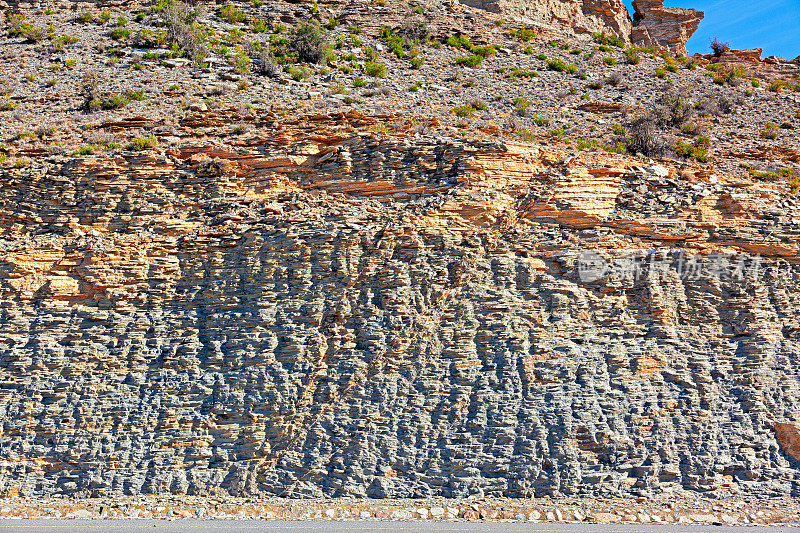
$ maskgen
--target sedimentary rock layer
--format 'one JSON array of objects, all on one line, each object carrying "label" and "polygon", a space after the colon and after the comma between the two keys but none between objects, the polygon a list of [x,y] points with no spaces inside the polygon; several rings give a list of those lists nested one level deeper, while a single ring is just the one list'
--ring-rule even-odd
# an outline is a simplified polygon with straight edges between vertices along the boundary
[{"label": "sedimentary rock layer", "polygon": [[676,170],[599,152],[570,153],[559,147],[382,133],[381,118],[350,114],[294,119],[225,110],[185,117],[184,128],[251,122],[259,134],[233,151],[205,143],[182,143],[165,153],[78,157],[40,173],[9,169],[0,189],[0,413],[0,489],[25,495],[143,493],[400,497],[443,496],[642,495],[688,491],[763,496],[800,495],[796,455],[800,370],[800,314],[797,207],[766,186],[716,183],[699,167]]}]

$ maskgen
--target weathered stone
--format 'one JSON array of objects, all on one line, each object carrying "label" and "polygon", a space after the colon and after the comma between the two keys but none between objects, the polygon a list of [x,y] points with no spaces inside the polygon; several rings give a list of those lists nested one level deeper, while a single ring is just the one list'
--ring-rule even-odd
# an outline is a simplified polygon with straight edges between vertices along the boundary
[{"label": "weathered stone", "polygon": [[631,34],[631,41],[635,44],[653,47],[657,49],[666,49],[671,52],[685,56],[687,54],[685,46],[690,37],[694,34],[704,16],[703,12],[697,10],[663,6],[663,0],[634,0],[633,5],[635,11],[633,17],[633,26]]}]

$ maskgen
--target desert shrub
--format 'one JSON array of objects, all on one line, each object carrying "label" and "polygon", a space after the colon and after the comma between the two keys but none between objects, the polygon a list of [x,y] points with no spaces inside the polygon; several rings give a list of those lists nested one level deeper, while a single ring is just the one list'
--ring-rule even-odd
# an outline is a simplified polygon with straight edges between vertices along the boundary
[{"label": "desert shrub", "polygon": [[255,18],[250,21],[250,28],[253,33],[263,33],[268,32],[270,28],[268,23],[264,20],[259,18]]},{"label": "desert shrub", "polygon": [[496,54],[496,48],[492,45],[485,46],[477,46],[472,49],[473,54],[478,55],[484,58],[490,58]]},{"label": "desert shrub", "polygon": [[531,102],[527,99],[523,97],[518,97],[513,100],[517,114],[521,116],[526,116],[527,112],[531,105]]},{"label": "desert shrub", "polygon": [[623,77],[621,72],[618,71],[613,73],[607,78],[607,83],[612,86],[617,87],[621,85]]},{"label": "desert shrub", "polygon": [[279,70],[269,50],[267,49],[262,49],[256,53],[256,60],[253,64],[253,69],[257,74],[271,78],[277,78],[279,75]]},{"label": "desert shrub", "polygon": [[424,58],[420,56],[419,56],[412,58],[410,62],[412,69],[420,69],[424,62]]},{"label": "desert shrub", "polygon": [[782,80],[772,80],[769,85],[768,90],[772,92],[778,92],[782,89],[787,87],[790,85],[786,81]]},{"label": "desert shrub", "polygon": [[588,87],[593,90],[597,90],[602,89],[603,85],[603,81],[598,79],[599,80],[594,80],[588,84]]},{"label": "desert shrub", "polygon": [[676,155],[694,159],[699,162],[704,163],[708,161],[708,155],[707,150],[708,142],[707,138],[702,137],[697,139],[694,143],[686,143],[679,141],[676,142],[675,151]]},{"label": "desert shrub", "polygon": [[127,105],[130,101],[121,94],[114,92],[101,95],[90,102],[90,107],[93,109],[112,110],[121,108]]},{"label": "desert shrub", "polygon": [[766,122],[761,133],[761,137],[765,139],[774,140],[778,138],[779,133],[779,129],[777,124],[770,122]]},{"label": "desert shrub", "polygon": [[400,27],[396,32],[398,35],[411,41],[414,41],[422,43],[427,42],[430,37],[430,30],[424,22],[407,22]]},{"label": "desert shrub", "polygon": [[16,16],[12,15],[9,19],[9,27],[7,31],[9,36],[19,36],[24,38],[28,43],[36,43],[44,39],[44,33],[41,29],[36,27],[32,23],[24,22],[24,16]]},{"label": "desert shrub", "polygon": [[688,122],[694,116],[695,110],[693,105],[688,101],[682,97],[672,92],[665,92],[657,99],[656,104],[650,113],[659,126],[679,127]]},{"label": "desert shrub", "polygon": [[666,72],[663,68],[657,67],[654,71],[655,76],[662,79],[666,77]]},{"label": "desert shrub", "polygon": [[632,65],[636,65],[642,62],[641,56],[632,48],[630,48],[625,51],[625,55],[627,63]]},{"label": "desert shrub", "polygon": [[386,76],[386,65],[382,63],[375,61],[370,61],[364,64],[365,73],[370,76],[377,77],[381,77],[381,78]]},{"label": "desert shrub", "polygon": [[125,147],[126,150],[137,151],[141,151],[155,147],[157,144],[157,138],[153,136],[148,137],[133,138]]},{"label": "desert shrub", "polygon": [[446,45],[459,49],[463,49],[467,51],[472,50],[473,46],[471,42],[466,37],[453,35],[449,37],[446,41]]},{"label": "desert shrub", "polygon": [[176,0],[160,0],[155,10],[160,13],[161,19],[167,30],[165,38],[166,43],[178,47],[185,57],[195,60],[203,54],[207,53],[205,44],[206,40],[206,30],[196,21],[202,14],[202,8],[192,8],[186,3]]},{"label": "desert shrub", "polygon": [[290,46],[297,54],[299,62],[310,63],[320,63],[325,59],[327,50],[329,43],[327,34],[319,25],[316,21],[311,21],[297,26],[292,32],[290,40]]},{"label": "desert shrub", "polygon": [[567,70],[567,64],[563,62],[563,61],[559,59],[554,59],[556,60],[551,60],[547,61],[547,65],[550,70],[561,72]]},{"label": "desert shrub", "polygon": [[353,79],[353,86],[357,88],[362,88],[366,87],[368,83],[362,78],[361,77],[357,77]]},{"label": "desert shrub", "polygon": [[666,148],[666,143],[661,135],[660,129],[652,116],[646,115],[635,119],[627,124],[627,136],[624,140],[627,151],[633,154],[640,153],[646,156],[652,156],[659,155],[665,152]]},{"label": "desert shrub", "polygon": [[603,32],[599,32],[594,34],[593,32],[592,37],[595,42],[601,45],[611,45],[620,48],[624,48],[625,45],[623,41],[614,35],[609,35]]},{"label": "desert shrub", "polygon": [[129,90],[125,92],[125,96],[128,100],[133,101],[141,101],[145,99],[144,90]]},{"label": "desert shrub", "polygon": [[237,23],[241,23],[245,21],[245,14],[234,6],[229,4],[228,5],[222,6],[218,12],[218,16],[222,19],[232,24]]},{"label": "desert shrub", "polygon": [[482,63],[484,59],[481,55],[472,55],[456,58],[455,62],[459,65],[463,66],[467,66],[473,68],[479,67]]},{"label": "desert shrub", "polygon": [[731,49],[729,43],[722,41],[715,37],[711,39],[710,44],[711,49],[716,57],[720,56]]},{"label": "desert shrub", "polygon": [[93,72],[89,72],[84,75],[81,80],[81,93],[84,100],[81,106],[82,110],[87,113],[92,111],[92,103],[97,99],[97,95],[101,82],[99,75]]},{"label": "desert shrub", "polygon": [[510,30],[511,34],[516,37],[520,40],[524,42],[529,42],[535,38],[536,34],[535,30],[527,28],[521,28],[518,30]]},{"label": "desert shrub", "polygon": [[469,117],[474,115],[476,110],[470,103],[465,105],[457,106],[451,109],[451,113],[455,114],[458,117]]},{"label": "desert shrub", "polygon": [[617,61],[615,57],[611,56],[607,57],[606,56],[603,60],[605,64],[609,66],[613,66],[617,64]]},{"label": "desert shrub", "polygon": [[109,32],[109,36],[114,40],[121,40],[128,39],[131,35],[131,31],[125,28],[117,27]]}]

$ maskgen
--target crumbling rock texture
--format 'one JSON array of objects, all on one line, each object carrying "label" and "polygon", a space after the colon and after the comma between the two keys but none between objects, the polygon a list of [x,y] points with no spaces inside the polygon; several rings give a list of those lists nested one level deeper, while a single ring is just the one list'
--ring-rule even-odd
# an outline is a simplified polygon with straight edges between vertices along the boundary
[{"label": "crumbling rock texture", "polygon": [[665,50],[686,56],[685,44],[698,28],[705,14],[697,10],[663,6],[663,0],[637,0],[632,4],[635,10],[633,21],[622,0],[549,0],[545,2],[522,2],[518,0],[459,0],[462,4],[500,14],[552,31],[569,32],[576,34],[606,32],[617,35],[626,42]]},{"label": "crumbling rock texture", "polygon": [[687,55],[685,44],[698,28],[704,16],[703,12],[698,10],[663,6],[664,0],[634,0],[633,5],[635,12],[633,17],[634,21],[634,27],[630,39],[635,43],[658,48],[665,48],[676,54]]},{"label": "crumbling rock texture", "polygon": [[609,32],[625,37],[630,35],[632,26],[631,18],[622,0],[550,0],[543,2],[522,2],[518,0],[459,0],[462,4],[483,9],[529,23],[548,30],[567,31],[576,33]]},{"label": "crumbling rock texture", "polygon": [[[560,146],[415,135],[381,126],[391,118],[349,113],[294,118],[226,110],[185,116],[182,127],[197,128],[250,122],[260,133],[234,150],[209,143],[182,143],[163,154],[152,152],[76,157],[38,172],[7,168],[0,191],[0,350],[0,489],[25,495],[142,493],[402,497],[444,496],[643,495],[698,491],[714,495],[799,496],[797,433],[800,376],[799,209],[765,184],[713,183],[699,166],[681,171],[602,152],[571,153]],[[638,252],[642,263],[663,265],[630,276],[582,271],[581,253],[587,250],[610,262]],[[721,273],[711,252],[724,252],[736,268]],[[686,274],[683,257],[702,267]]]}]

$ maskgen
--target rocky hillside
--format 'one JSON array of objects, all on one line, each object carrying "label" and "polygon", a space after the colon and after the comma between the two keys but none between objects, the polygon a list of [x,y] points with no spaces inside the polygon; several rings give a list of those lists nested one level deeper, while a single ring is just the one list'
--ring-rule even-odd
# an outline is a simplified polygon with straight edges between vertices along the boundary
[{"label": "rocky hillside", "polygon": [[714,498],[800,496],[800,133],[800,63],[719,46],[716,54],[687,58],[679,54],[701,15],[641,0],[634,20],[614,1],[554,24],[505,2],[388,1],[256,2],[193,7],[178,3],[10,5],[0,42],[0,226],[0,491],[7,496],[172,494],[300,497],[637,496],[705,494]]}]

